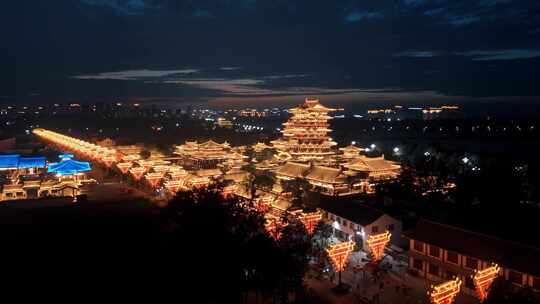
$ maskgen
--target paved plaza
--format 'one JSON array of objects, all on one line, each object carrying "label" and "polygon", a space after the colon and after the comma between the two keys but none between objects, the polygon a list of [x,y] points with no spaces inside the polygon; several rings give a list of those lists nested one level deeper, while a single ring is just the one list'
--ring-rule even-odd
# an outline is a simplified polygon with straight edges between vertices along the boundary
[{"label": "paved plaza", "polygon": [[[429,285],[424,279],[411,276],[407,272],[407,266],[402,259],[396,260],[387,255],[383,260],[380,268],[387,270],[378,271],[377,275],[372,269],[366,271],[367,259],[366,253],[362,251],[357,251],[352,254],[349,260],[349,263],[342,274],[342,282],[347,284],[351,287],[351,291],[347,294],[343,295],[337,295],[332,290],[338,283],[338,275],[330,271],[326,272],[323,276],[309,275],[306,281],[309,289],[316,297],[327,303],[375,303],[388,304],[392,303],[407,304],[426,304],[430,303],[427,293]],[[478,303],[477,299],[466,295],[460,294],[456,300],[456,304],[469,304]]]}]

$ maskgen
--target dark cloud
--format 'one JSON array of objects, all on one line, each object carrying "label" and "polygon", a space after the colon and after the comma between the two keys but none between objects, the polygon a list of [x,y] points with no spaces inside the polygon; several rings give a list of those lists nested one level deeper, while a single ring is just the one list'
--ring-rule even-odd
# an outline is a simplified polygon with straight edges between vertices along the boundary
[{"label": "dark cloud", "polygon": [[0,17],[0,29],[6,43],[0,51],[0,96],[12,96],[23,99],[34,92],[47,99],[102,98],[109,96],[179,97],[203,99],[242,94],[253,96],[313,92],[347,94],[359,91],[397,89],[414,99],[414,92],[434,92],[432,96],[538,96],[537,82],[540,77],[540,2],[536,0],[339,0],[273,0],[204,0],[60,0],[50,1],[10,0],[4,2]]}]

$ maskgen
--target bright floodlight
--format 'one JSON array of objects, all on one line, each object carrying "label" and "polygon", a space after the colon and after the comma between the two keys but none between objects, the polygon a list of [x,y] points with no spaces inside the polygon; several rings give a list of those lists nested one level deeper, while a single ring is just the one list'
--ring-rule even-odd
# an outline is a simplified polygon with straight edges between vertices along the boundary
[{"label": "bright floodlight", "polygon": [[462,160],[464,164],[467,164],[469,161],[470,160],[466,157],[465,156]]},{"label": "bright floodlight", "polygon": [[351,145],[356,145],[356,141],[351,141]]},{"label": "bright floodlight", "polygon": [[393,150],[394,153],[399,153],[400,150],[399,147],[394,147]]},{"label": "bright floodlight", "polygon": [[375,149],[376,147],[376,145],[374,144],[372,144],[370,145],[371,149]]}]

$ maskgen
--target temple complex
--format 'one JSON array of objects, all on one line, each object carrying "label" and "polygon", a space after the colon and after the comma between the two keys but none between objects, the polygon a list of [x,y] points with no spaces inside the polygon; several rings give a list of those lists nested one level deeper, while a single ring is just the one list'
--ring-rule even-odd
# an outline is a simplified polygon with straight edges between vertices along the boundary
[{"label": "temple complex", "polygon": [[230,146],[227,142],[220,144],[212,140],[207,141],[199,144],[197,141],[186,141],[185,144],[176,146],[174,153],[178,155],[182,158],[183,164],[186,167],[190,167],[194,169],[209,169],[216,168],[217,165],[225,161],[229,158]]},{"label": "temple complex", "polygon": [[358,172],[367,179],[373,182],[380,181],[380,180],[396,178],[401,170],[401,166],[397,162],[386,160],[383,156],[377,157],[367,157],[364,155],[358,155],[342,166],[354,172]]},{"label": "temple complex", "polygon": [[339,110],[326,107],[319,103],[319,99],[306,99],[304,104],[298,107],[288,110],[293,115],[288,121],[284,123],[282,131],[283,139],[272,142],[275,148],[280,152],[290,154],[293,160],[301,162],[318,161],[323,161],[328,160],[336,154],[335,146],[338,145],[328,136],[331,131],[329,127],[330,113]]},{"label": "temple complex", "polygon": [[69,154],[61,154],[59,162],[49,163],[48,164],[45,157],[22,157],[19,155],[0,155],[0,172],[6,180],[6,183],[0,185],[0,201],[16,200],[23,199],[31,199],[54,196],[69,196],[74,197],[81,193],[80,187],[87,183],[91,183],[93,180],[86,177],[85,173],[91,170],[90,163],[72,160],[73,155]]},{"label": "temple complex", "polygon": [[[173,194],[182,189],[205,186],[218,181],[225,182],[229,193],[252,198],[253,174],[266,174],[274,180],[273,185],[266,185],[255,190],[257,197],[264,197],[267,205],[276,210],[286,210],[291,193],[285,191],[288,183],[300,180],[308,183],[311,190],[330,196],[343,196],[364,193],[372,193],[378,181],[397,177],[400,171],[400,164],[386,160],[384,156],[369,157],[364,154],[366,150],[353,144],[338,149],[337,144],[330,136],[330,113],[339,110],[323,106],[318,99],[306,99],[303,105],[288,110],[292,115],[283,125],[281,138],[268,143],[258,142],[249,148],[245,146],[231,147],[227,142],[219,143],[210,139],[204,142],[188,141],[181,145],[175,146],[174,155],[166,155],[156,150],[146,150],[141,145],[117,146],[113,141],[105,140],[96,144],[47,130],[35,129],[34,134],[48,141],[57,147],[59,151],[69,151],[84,159],[92,160],[109,170],[113,170],[129,179],[137,185],[153,191],[155,195]],[[50,164],[47,170],[67,173],[71,170],[90,170],[81,163],[67,158],[57,164]],[[25,167],[29,160],[5,157],[4,167],[11,169]]]}]

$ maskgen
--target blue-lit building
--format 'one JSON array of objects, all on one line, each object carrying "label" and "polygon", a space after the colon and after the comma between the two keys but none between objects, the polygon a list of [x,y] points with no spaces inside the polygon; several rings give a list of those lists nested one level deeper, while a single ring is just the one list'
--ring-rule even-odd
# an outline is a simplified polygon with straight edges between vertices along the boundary
[{"label": "blue-lit building", "polygon": [[55,163],[51,163],[48,165],[47,172],[52,173],[63,176],[70,175],[74,175],[86,172],[91,171],[91,167],[89,162],[76,161],[70,158],[62,158],[62,161]]},{"label": "blue-lit building", "polygon": [[[53,196],[70,196],[74,197],[80,193],[80,188],[82,182],[87,182],[85,173],[91,171],[91,166],[89,162],[85,162],[73,160],[73,154],[63,154],[59,156],[60,160],[59,162],[47,164],[45,157],[22,157],[16,154],[9,155],[0,155],[0,173],[4,173],[8,179],[9,183],[0,186],[0,201],[26,199],[30,199]],[[19,178],[19,175],[40,173],[41,172],[50,173],[46,175],[36,175],[30,178]]]},{"label": "blue-lit building", "polygon": [[44,169],[46,166],[46,157],[22,157],[18,154],[10,154],[8,155],[0,155],[0,171],[20,170],[23,169],[31,171],[34,171],[38,169]]}]

